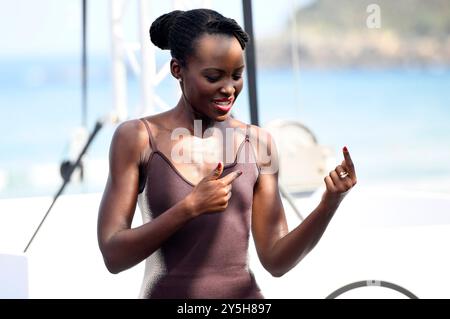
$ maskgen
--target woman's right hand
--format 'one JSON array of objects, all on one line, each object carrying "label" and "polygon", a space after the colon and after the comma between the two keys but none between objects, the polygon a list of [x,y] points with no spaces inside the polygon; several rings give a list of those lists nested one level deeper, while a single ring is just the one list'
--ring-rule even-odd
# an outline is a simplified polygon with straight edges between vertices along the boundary
[{"label": "woman's right hand", "polygon": [[231,198],[232,182],[243,173],[240,171],[233,172],[222,178],[219,178],[223,171],[223,165],[220,161],[216,168],[211,173],[206,176],[195,186],[193,190],[186,198],[188,204],[194,217],[198,216],[204,213],[218,212],[223,211],[227,208],[229,199]]}]

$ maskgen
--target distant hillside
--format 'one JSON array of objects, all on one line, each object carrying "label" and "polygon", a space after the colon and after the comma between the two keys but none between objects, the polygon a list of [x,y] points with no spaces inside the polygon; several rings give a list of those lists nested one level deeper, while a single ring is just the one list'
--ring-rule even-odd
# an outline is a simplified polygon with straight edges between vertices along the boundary
[{"label": "distant hillside", "polygon": [[450,33],[450,0],[376,0],[319,0],[297,12],[297,20],[300,25],[322,29],[323,31],[344,32],[348,32],[364,28],[366,28],[366,21],[368,14],[365,9],[371,4],[378,4],[381,10],[382,28],[386,28],[396,33],[400,36],[448,36]]},{"label": "distant hillside", "polygon": [[[296,30],[299,54],[301,64],[307,66],[330,67],[366,66],[375,67],[444,65],[450,67],[450,0],[317,0],[307,7],[301,9],[296,12]],[[284,64],[290,60],[291,49],[290,45],[294,24],[290,21],[286,21],[286,28],[283,33],[270,39],[266,39],[258,46],[260,53],[261,64],[276,65]],[[375,3],[380,6],[381,28],[367,28],[366,20],[370,14],[366,10],[369,5]]]}]

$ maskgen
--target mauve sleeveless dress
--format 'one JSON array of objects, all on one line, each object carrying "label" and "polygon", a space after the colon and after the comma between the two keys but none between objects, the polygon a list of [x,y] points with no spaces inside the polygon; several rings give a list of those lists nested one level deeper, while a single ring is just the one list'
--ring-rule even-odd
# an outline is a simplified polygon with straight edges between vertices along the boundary
[{"label": "mauve sleeveless dress", "polygon": [[[141,298],[189,299],[194,298],[250,298],[254,299],[263,297],[248,264],[248,248],[254,185],[259,175],[259,170],[255,159],[255,155],[248,136],[249,126],[247,126],[246,138],[240,145],[234,162],[224,166],[222,177],[234,171],[240,170],[244,173],[233,182],[232,195],[225,211],[221,212],[203,214],[191,220],[170,237],[161,247],[146,259],[145,272],[140,295]],[[140,170],[140,192],[138,198],[138,203],[141,210],[144,224],[149,222],[176,204],[192,191],[194,185],[184,178],[167,157],[159,151],[146,120],[141,119],[146,126],[152,151],[147,162],[143,164]]]}]

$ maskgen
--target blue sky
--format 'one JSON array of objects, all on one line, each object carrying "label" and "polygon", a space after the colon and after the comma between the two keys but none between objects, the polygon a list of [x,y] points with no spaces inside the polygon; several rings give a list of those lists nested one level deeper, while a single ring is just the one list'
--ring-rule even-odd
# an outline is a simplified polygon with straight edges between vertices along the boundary
[{"label": "blue sky", "polygon": [[[79,52],[80,48],[81,18],[81,0],[0,0],[0,56],[57,55],[65,55]],[[255,33],[257,37],[262,37],[281,30],[295,5],[302,5],[312,0],[281,0],[275,1],[253,0],[254,20]],[[109,23],[109,0],[90,0],[88,8],[89,12],[88,22],[89,26],[89,52],[93,54],[104,54],[109,52],[110,46]],[[226,16],[235,18],[238,22],[242,23],[242,11],[241,0],[211,0],[212,7]],[[127,35],[136,35],[137,0],[130,0],[126,13]],[[171,10],[171,1],[150,1],[152,10],[149,16],[151,20],[163,13]],[[190,1],[194,3],[201,3],[201,1]]]}]

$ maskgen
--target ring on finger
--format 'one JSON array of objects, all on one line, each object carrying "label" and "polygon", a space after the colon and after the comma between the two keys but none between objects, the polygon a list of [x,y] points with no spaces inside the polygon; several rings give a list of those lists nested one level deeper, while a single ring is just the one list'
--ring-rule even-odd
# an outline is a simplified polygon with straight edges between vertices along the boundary
[{"label": "ring on finger", "polygon": [[339,177],[342,179],[343,179],[349,175],[349,173],[345,171],[342,171],[338,173]]}]

